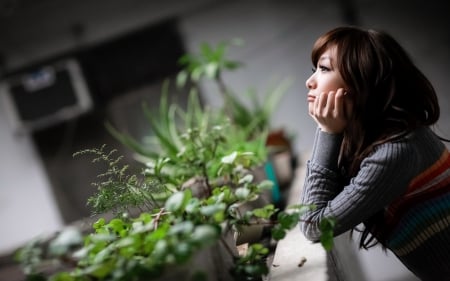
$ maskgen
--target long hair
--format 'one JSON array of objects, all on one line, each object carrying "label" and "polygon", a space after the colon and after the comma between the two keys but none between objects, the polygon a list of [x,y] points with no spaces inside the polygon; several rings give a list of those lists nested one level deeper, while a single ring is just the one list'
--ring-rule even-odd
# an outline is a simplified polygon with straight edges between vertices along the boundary
[{"label": "long hair", "polygon": [[[437,95],[431,83],[417,67],[407,53],[397,41],[386,32],[352,26],[346,26],[333,29],[318,38],[313,47],[311,58],[315,66],[320,57],[329,47],[337,47],[337,60],[335,64],[347,87],[347,91],[353,102],[353,110],[349,124],[344,133],[339,160],[339,166],[347,179],[357,175],[362,159],[369,155],[377,145],[400,138],[420,126],[427,126],[435,124],[439,118],[440,112]],[[359,244],[362,249],[375,245],[373,233],[377,224],[383,219],[383,211],[381,210],[363,222],[365,226]]]}]

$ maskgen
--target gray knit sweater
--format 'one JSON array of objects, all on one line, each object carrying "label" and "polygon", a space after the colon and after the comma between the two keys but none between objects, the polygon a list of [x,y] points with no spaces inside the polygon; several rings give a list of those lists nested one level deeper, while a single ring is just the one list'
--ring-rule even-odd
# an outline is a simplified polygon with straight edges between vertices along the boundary
[{"label": "gray knit sweater", "polygon": [[307,171],[301,200],[301,204],[314,204],[318,208],[302,216],[301,229],[308,240],[318,241],[320,236],[319,223],[323,217],[334,217],[337,222],[334,234],[336,236],[353,228],[383,209],[385,221],[377,225],[378,230],[375,236],[401,260],[405,266],[423,280],[450,280],[450,154],[445,146],[429,128],[420,128],[400,140],[379,145],[372,154],[362,161],[359,171],[346,187],[341,184],[341,177],[337,165],[339,151],[343,136],[325,133],[317,129],[311,158],[307,163]]}]

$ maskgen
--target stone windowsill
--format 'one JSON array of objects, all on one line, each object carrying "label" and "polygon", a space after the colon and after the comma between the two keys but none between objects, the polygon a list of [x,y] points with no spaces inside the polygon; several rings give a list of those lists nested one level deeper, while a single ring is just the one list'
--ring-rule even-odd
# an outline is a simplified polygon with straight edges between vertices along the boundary
[{"label": "stone windowsill", "polygon": [[[328,272],[329,268],[327,260],[329,256],[319,243],[313,243],[306,239],[297,226],[288,233],[286,237],[278,242],[276,247],[270,272],[269,280],[274,281],[302,280],[327,281],[331,280]],[[287,205],[298,204],[305,175],[305,165],[301,163],[297,169],[295,177],[288,195]]]}]

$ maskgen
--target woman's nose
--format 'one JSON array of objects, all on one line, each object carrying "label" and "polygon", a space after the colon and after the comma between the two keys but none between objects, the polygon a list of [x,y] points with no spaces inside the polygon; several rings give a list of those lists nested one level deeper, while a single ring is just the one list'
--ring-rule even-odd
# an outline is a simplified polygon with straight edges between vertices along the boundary
[{"label": "woman's nose", "polygon": [[312,80],[312,76],[308,78],[305,83],[307,89],[312,89],[314,85]]}]

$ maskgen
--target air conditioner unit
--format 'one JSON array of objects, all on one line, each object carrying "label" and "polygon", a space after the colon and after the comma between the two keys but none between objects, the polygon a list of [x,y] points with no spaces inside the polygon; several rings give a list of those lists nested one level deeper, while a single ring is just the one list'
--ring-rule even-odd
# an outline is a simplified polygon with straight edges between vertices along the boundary
[{"label": "air conditioner unit", "polygon": [[0,81],[0,92],[1,102],[14,131],[19,133],[28,132],[45,128],[69,119],[74,118],[88,111],[92,108],[92,100],[82,72],[78,62],[74,59],[68,59],[40,67],[34,70],[17,74]]}]

